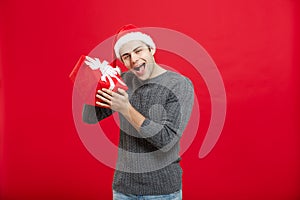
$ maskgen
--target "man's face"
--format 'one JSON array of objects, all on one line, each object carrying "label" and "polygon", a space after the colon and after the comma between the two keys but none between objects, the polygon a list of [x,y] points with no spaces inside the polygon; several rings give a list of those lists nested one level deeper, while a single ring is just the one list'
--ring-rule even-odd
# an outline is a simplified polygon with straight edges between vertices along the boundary
[{"label": "man's face", "polygon": [[151,50],[146,44],[138,40],[136,40],[128,42],[121,47],[119,52],[120,52],[121,59],[126,67],[134,73],[139,79],[144,80],[150,79],[152,74],[155,66],[155,63],[152,51]]}]

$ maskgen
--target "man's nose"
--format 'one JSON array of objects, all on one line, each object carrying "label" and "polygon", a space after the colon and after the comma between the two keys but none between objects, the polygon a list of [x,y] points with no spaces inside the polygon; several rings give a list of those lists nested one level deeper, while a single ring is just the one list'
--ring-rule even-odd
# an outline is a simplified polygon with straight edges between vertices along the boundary
[{"label": "man's nose", "polygon": [[137,54],[134,52],[132,52],[130,58],[131,58],[131,62],[134,64],[138,59],[139,58]]}]

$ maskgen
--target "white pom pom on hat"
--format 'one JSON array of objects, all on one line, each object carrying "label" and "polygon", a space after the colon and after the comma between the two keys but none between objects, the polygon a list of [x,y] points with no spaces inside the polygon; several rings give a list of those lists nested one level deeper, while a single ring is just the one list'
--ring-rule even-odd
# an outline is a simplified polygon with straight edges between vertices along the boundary
[{"label": "white pom pom on hat", "polygon": [[129,24],[124,26],[117,32],[114,48],[114,51],[117,58],[120,59],[120,55],[119,51],[122,46],[123,45],[128,42],[131,41],[137,40],[141,41],[150,46],[150,49],[151,47],[154,53],[156,49],[156,46],[151,37],[148,35],[139,31],[136,26],[132,25],[133,24]]}]

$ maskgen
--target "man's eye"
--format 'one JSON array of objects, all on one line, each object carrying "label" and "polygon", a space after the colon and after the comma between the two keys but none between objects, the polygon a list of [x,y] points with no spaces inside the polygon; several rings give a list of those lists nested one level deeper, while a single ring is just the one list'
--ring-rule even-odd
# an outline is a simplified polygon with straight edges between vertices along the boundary
[{"label": "man's eye", "polygon": [[138,49],[134,52],[137,54],[141,52],[142,50],[143,49]]},{"label": "man's eye", "polygon": [[127,55],[126,55],[122,56],[123,61],[124,60],[126,60],[130,57]]}]

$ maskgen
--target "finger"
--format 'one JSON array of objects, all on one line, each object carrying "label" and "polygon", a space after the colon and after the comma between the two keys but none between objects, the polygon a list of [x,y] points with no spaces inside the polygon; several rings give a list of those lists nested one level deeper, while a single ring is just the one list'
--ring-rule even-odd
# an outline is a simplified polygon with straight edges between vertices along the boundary
[{"label": "finger", "polygon": [[103,94],[103,91],[99,90],[97,90],[97,93],[101,95]]},{"label": "finger", "polygon": [[108,102],[110,102],[112,98],[112,96],[107,94],[108,93],[103,92],[98,90],[98,94],[96,94],[96,97],[103,101]]},{"label": "finger", "polygon": [[102,103],[98,101],[96,101],[96,104],[102,107],[106,108],[110,108],[110,105],[106,104],[107,103]]},{"label": "finger", "polygon": [[102,100],[101,97],[101,95],[97,94],[96,93],[96,98],[97,98],[101,100]]},{"label": "finger", "polygon": [[126,91],[124,89],[120,88],[118,88],[118,92],[122,95],[125,96],[126,95]]},{"label": "finger", "polygon": [[96,97],[97,98],[102,101],[99,103],[104,103],[110,106],[111,106],[112,103],[111,100],[106,98],[102,96],[97,94]]},{"label": "finger", "polygon": [[102,88],[102,91],[107,94],[111,96],[113,96],[113,91],[106,88]]},{"label": "finger", "polygon": [[111,90],[104,90],[104,88],[101,89],[103,90],[97,90],[97,93],[103,96],[107,95],[105,96],[109,97],[112,97],[112,95],[110,91]]}]

